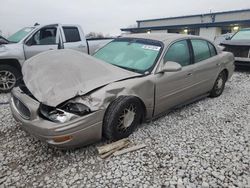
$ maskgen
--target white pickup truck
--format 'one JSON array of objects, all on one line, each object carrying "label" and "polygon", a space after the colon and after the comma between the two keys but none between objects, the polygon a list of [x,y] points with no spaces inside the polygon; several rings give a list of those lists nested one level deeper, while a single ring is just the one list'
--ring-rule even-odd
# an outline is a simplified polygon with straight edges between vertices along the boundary
[{"label": "white pickup truck", "polygon": [[52,24],[48,25],[32,27],[27,27],[22,29],[14,34],[8,38],[8,44],[4,44],[0,45],[0,92],[9,92],[13,87],[21,82],[22,78],[22,74],[21,69],[24,61],[37,54],[48,50],[65,49],[73,49],[85,53],[92,55],[97,49],[103,46],[112,40],[111,38],[107,38],[95,40],[96,39],[86,40],[86,39],[82,30],[79,25],[71,25]]}]

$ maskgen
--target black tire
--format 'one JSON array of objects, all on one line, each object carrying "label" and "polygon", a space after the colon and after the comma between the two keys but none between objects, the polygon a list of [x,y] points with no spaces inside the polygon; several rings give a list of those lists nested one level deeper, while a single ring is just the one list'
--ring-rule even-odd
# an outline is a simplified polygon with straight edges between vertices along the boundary
[{"label": "black tire", "polygon": [[[20,83],[22,79],[22,75],[20,71],[14,67],[9,65],[0,65],[0,93],[7,93],[11,91],[11,89]],[[6,86],[7,81],[6,83],[5,77],[9,77],[9,79],[11,80],[11,84],[9,81],[7,85]],[[8,75],[5,74],[8,73]]]},{"label": "black tire", "polygon": [[227,76],[225,72],[226,71],[222,71],[218,76],[213,87],[213,88],[210,93],[210,97],[212,98],[219,97],[223,92],[225,87],[226,79],[227,81]]},{"label": "black tire", "polygon": [[[104,118],[103,125],[103,134],[105,138],[112,141],[117,140],[128,137],[140,123],[141,119],[143,116],[143,110],[141,102],[138,98],[131,96],[121,96],[111,103],[106,111]],[[126,118],[130,120],[126,122],[128,123],[124,123],[121,126],[121,122],[125,122],[125,121],[125,116],[129,117],[129,113],[134,115],[135,116],[132,115],[133,119]],[[129,109],[130,112],[127,111],[127,115],[121,116]],[[133,114],[133,109],[135,109]],[[129,125],[130,126],[126,126],[124,125]],[[122,117],[124,117],[123,119],[122,121]],[[133,123],[129,123],[131,121]]]}]

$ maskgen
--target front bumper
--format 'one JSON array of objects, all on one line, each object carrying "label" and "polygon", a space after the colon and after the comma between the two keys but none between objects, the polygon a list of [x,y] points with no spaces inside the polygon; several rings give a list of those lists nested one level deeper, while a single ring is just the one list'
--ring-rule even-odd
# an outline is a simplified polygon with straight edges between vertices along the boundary
[{"label": "front bumper", "polygon": [[250,67],[250,58],[247,58],[235,57],[235,65],[243,66],[247,66]]},{"label": "front bumper", "polygon": [[[55,123],[44,119],[39,116],[38,111],[40,103],[24,93],[18,88],[14,88],[12,91],[12,96],[10,100],[10,105],[13,116],[17,121],[21,123],[21,127],[32,135],[43,141],[60,148],[73,148],[82,146],[90,144],[95,142],[101,139],[102,135],[102,123],[104,114],[104,110],[100,110],[92,113],[80,118],[70,121],[66,123]],[[29,119],[23,116],[17,108],[14,101],[14,97],[21,101],[30,111],[30,115]],[[54,140],[59,140],[57,139],[62,137],[70,137],[70,139],[66,141],[59,142]]]}]

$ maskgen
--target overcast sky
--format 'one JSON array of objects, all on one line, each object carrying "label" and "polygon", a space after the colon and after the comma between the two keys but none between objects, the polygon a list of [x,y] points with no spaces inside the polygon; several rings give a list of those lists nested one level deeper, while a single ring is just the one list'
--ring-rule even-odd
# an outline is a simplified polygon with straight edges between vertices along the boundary
[{"label": "overcast sky", "polygon": [[43,24],[55,23],[78,24],[82,26],[85,33],[92,31],[97,32],[101,32],[105,34],[117,35],[120,34],[120,28],[128,27],[130,25],[136,25],[136,20],[167,17],[188,15],[191,14],[195,14],[212,12],[233,10],[250,8],[250,0],[171,0],[1,0],[0,7],[0,30],[2,30],[3,34],[7,35],[11,34],[21,28],[32,25],[36,22]]}]

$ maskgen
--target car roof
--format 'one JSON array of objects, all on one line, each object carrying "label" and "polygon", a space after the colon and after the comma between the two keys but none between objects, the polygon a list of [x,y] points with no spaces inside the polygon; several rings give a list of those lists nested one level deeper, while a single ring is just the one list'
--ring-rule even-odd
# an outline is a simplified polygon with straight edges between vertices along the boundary
[{"label": "car roof", "polygon": [[122,37],[129,38],[135,38],[148,39],[155,40],[163,42],[170,40],[175,40],[185,38],[201,38],[201,37],[190,35],[181,34],[169,33],[149,33],[151,34],[145,33],[142,33],[138,34],[131,34],[125,35]]}]

